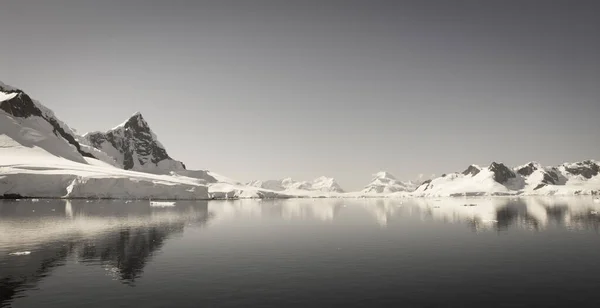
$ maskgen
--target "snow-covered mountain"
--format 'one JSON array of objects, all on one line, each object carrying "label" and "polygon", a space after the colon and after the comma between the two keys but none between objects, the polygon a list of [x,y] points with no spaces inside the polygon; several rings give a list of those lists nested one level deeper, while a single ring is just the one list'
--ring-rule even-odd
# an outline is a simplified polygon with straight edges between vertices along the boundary
[{"label": "snow-covered mountain", "polygon": [[501,163],[493,162],[488,168],[483,168],[476,165],[471,165],[461,173],[444,174],[440,177],[426,181],[411,194],[416,197],[455,196],[511,195],[563,195],[596,194],[600,191],[600,168],[597,161],[587,160],[579,163],[566,163],[556,167],[545,167],[535,161],[512,169]]},{"label": "snow-covered mountain", "polygon": [[344,191],[334,178],[322,176],[310,181],[295,181],[290,178],[287,178],[279,180],[270,180],[264,181],[256,180],[248,183],[246,185],[274,191],[302,191],[325,192],[343,193]]},{"label": "snow-covered mountain", "polygon": [[344,191],[340,185],[338,184],[334,178],[324,177],[326,176],[321,176],[321,177],[314,179],[311,184],[312,184],[312,189],[317,191],[326,192],[332,192],[343,193]]},{"label": "snow-covered mountain", "polygon": [[533,161],[513,169],[501,163],[493,163],[487,167],[471,165],[462,172],[446,174],[419,184],[412,182],[401,182],[387,172],[377,172],[371,182],[362,191],[346,193],[333,178],[320,177],[312,181],[295,181],[289,178],[280,180],[258,181],[244,184],[207,170],[186,170],[184,164],[170,157],[140,113],[135,114],[122,124],[106,132],[95,132],[79,136],[50,110],[40,103],[32,99],[23,91],[0,83],[0,197],[125,198],[180,199],[328,197],[423,197],[501,195],[563,195],[600,194],[600,162],[592,160],[547,167]]},{"label": "snow-covered mountain", "polygon": [[91,146],[105,153],[115,161],[118,166],[126,170],[132,170],[160,174],[169,174],[170,172],[185,171],[185,165],[181,162],[171,158],[162,144],[158,141],[157,137],[139,111],[133,115],[123,123],[105,132],[93,132],[82,135],[81,142]]},{"label": "snow-covered mountain", "polygon": [[388,194],[398,192],[411,192],[416,188],[416,184],[412,182],[402,182],[396,179],[393,175],[388,172],[384,171],[380,171],[373,175],[373,179],[371,181],[361,192],[365,194]]},{"label": "snow-covered mountain", "polygon": [[31,98],[23,91],[0,83],[0,197],[57,197],[80,198],[142,198],[165,199],[209,199],[207,187],[187,178],[177,178],[166,175],[162,176],[123,170],[115,167],[109,163],[96,159],[97,155],[110,162],[105,153],[78,143],[76,134],[49,109]]}]

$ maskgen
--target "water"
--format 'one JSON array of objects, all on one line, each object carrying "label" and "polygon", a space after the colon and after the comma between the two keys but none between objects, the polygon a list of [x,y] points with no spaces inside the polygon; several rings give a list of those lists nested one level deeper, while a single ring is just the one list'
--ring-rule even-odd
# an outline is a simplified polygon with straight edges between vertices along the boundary
[{"label": "water", "polygon": [[379,306],[456,307],[472,306],[493,307],[599,305],[600,267],[599,204],[589,197],[565,199],[514,199],[502,198],[413,200],[338,199],[251,201],[176,202],[174,207],[151,207],[148,202],[39,200],[41,201],[0,201],[0,306],[23,307],[251,307]]}]

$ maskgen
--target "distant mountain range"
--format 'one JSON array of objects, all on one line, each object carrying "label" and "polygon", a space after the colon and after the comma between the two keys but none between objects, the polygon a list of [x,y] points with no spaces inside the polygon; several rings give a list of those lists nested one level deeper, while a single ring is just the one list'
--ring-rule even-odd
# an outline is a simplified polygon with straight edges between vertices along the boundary
[{"label": "distant mountain range", "polygon": [[307,181],[295,181],[290,178],[286,178],[281,180],[272,180],[262,181],[258,180],[247,183],[247,185],[275,191],[295,191],[299,190],[323,192],[332,192],[343,193],[344,191],[336,181],[334,178],[330,178],[322,176],[309,182]]},{"label": "distant mountain range", "polygon": [[296,181],[289,178],[277,180],[254,181],[244,184],[207,170],[187,170],[185,164],[172,158],[140,113],[134,114],[121,124],[105,132],[92,132],[79,136],[49,109],[31,98],[22,90],[0,83],[0,197],[9,198],[33,197],[99,198],[176,199],[332,197],[422,197],[508,195],[573,195],[600,194],[600,162],[592,160],[547,167],[533,161],[513,169],[501,163],[493,163],[487,167],[471,165],[462,172],[447,174],[422,182],[401,182],[385,170],[374,174],[372,180],[359,192],[345,192],[335,179],[323,176],[311,181]]}]

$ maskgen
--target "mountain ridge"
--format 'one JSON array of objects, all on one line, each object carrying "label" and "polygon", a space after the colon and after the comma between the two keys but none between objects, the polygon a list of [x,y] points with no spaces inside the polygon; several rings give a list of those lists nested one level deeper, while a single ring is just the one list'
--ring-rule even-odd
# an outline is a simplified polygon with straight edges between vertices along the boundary
[{"label": "mountain ridge", "polygon": [[420,183],[399,181],[391,173],[384,171],[377,172],[363,190],[355,192],[345,192],[334,178],[322,176],[310,181],[296,181],[289,178],[266,181],[254,181],[244,184],[207,170],[187,170],[183,163],[170,157],[167,151],[140,112],[135,113],[120,124],[105,132],[91,132],[81,136],[58,118],[53,111],[31,98],[24,91],[0,83],[0,196],[20,196],[82,198],[162,198],[185,199],[236,198],[341,197],[407,197],[474,196],[567,195],[600,194],[600,162],[590,159],[572,163],[566,162],[556,166],[546,166],[534,161],[512,168],[500,162],[492,162],[489,166],[469,165],[464,171],[445,174]]}]

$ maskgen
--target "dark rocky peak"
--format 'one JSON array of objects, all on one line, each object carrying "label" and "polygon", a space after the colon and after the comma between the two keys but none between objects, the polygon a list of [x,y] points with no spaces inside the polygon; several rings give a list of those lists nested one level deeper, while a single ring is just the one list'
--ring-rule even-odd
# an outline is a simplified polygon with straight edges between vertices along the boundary
[{"label": "dark rocky peak", "polygon": [[532,174],[535,171],[539,169],[539,164],[535,162],[531,162],[519,168],[518,167],[517,173],[523,176],[528,176]]},{"label": "dark rocky peak", "polygon": [[499,183],[503,184],[510,179],[516,177],[516,174],[506,166],[504,164],[500,163],[493,162],[489,167],[489,170],[494,173],[494,180]]},{"label": "dark rocky peak", "polygon": [[128,128],[133,129],[137,131],[150,131],[150,128],[148,124],[140,112],[137,112],[131,116],[127,121],[123,123],[123,127],[127,129]]},{"label": "dark rocky peak", "polygon": [[70,144],[74,146],[81,155],[87,157],[96,158],[91,154],[83,151],[79,143],[69,128],[58,120],[54,115],[52,111],[32,99],[31,97],[21,90],[10,87],[0,82],[0,91],[10,94],[12,93],[16,93],[16,95],[9,99],[0,102],[0,109],[9,114],[15,117],[22,118],[28,118],[32,116],[41,117],[52,126],[54,134],[63,138]]},{"label": "dark rocky peak", "polygon": [[[137,112],[124,122],[118,126],[106,132],[92,132],[84,136],[89,142],[94,147],[101,150],[105,147],[105,143],[108,143],[122,155],[122,159],[116,158],[116,161],[121,162],[125,170],[134,169],[136,165],[140,166],[144,166],[150,163],[157,164],[164,160],[173,160],[168,154],[166,150],[161,143],[160,143],[141,113]],[[185,169],[185,165],[179,161],[175,164],[180,164],[181,168],[174,169]]]},{"label": "dark rocky peak", "polygon": [[10,99],[0,102],[0,109],[11,115],[15,117],[26,118],[33,116],[37,116],[42,117],[42,113],[40,109],[34,104],[32,100],[28,95],[21,91],[17,91],[5,92],[1,87],[0,90],[5,93],[12,93],[17,94]]},{"label": "dark rocky peak", "polygon": [[600,173],[600,166],[595,162],[591,160],[587,160],[572,164],[564,164],[565,171],[571,174],[576,175],[580,175],[588,179],[592,178]]},{"label": "dark rocky peak", "polygon": [[472,165],[470,165],[466,170],[461,173],[464,175],[469,175],[474,176],[478,174],[481,170],[478,166]]}]

